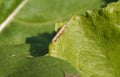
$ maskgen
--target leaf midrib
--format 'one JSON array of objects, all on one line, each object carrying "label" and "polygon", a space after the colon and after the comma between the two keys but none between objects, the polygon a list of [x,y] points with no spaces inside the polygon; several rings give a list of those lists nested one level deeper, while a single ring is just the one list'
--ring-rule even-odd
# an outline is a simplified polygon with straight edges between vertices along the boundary
[{"label": "leaf midrib", "polygon": [[17,6],[19,7],[15,7],[17,8],[4,20],[2,24],[0,24],[0,32],[8,25],[17,14],[24,6],[28,1],[29,0],[24,0]]}]

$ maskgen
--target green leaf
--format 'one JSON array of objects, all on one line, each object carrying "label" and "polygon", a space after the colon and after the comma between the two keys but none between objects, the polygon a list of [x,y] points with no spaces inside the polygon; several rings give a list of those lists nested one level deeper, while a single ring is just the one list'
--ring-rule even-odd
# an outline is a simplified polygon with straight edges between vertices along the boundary
[{"label": "green leaf", "polygon": [[[99,0],[94,0],[91,4],[89,0],[84,1],[80,0],[70,0],[72,1],[66,0],[51,0],[53,1],[46,0],[18,0],[20,1],[12,0],[4,1],[6,0],[0,0],[0,27],[1,29],[1,25],[5,23],[6,28],[5,26],[0,34],[0,47],[1,45],[4,50],[3,46],[8,46],[8,45],[12,46],[17,45],[26,44],[26,43],[31,45],[29,50],[33,56],[38,56],[46,54],[48,50],[47,50],[49,42],[50,42],[54,34],[54,23],[57,21],[59,21],[67,19],[72,15],[75,14],[83,14],[85,10],[95,8],[101,7],[104,3],[103,1]],[[5,21],[16,11],[21,4],[22,4],[24,3],[21,8],[14,17],[13,15],[11,20],[10,18],[10,21],[6,23]],[[26,5],[24,2],[26,1]],[[84,8],[82,7],[85,6]],[[75,5],[77,6],[74,6]]]},{"label": "green leaf", "polygon": [[[46,56],[48,57],[39,57],[33,58],[33,57],[28,55],[24,52],[21,52],[21,54],[18,53],[14,54],[8,53],[8,55],[4,55],[4,58],[1,58],[1,60],[0,67],[1,65],[0,71],[1,69],[0,76],[3,77],[49,77],[47,76],[52,77],[63,77],[67,74],[78,76],[79,76],[79,74],[76,70],[76,69],[71,66],[71,64],[70,64],[66,61],[62,60],[52,57]],[[11,52],[14,53],[14,51]],[[2,54],[4,54],[3,52]],[[23,57],[24,56],[26,57]]]},{"label": "green leaf", "polygon": [[[62,21],[67,19],[74,14],[79,14],[77,15],[83,14],[86,10],[100,7],[104,5],[106,3],[102,0],[93,0],[92,2],[89,0],[0,0],[0,73],[0,77],[7,76],[14,72],[15,71],[17,71],[18,67],[22,66],[24,62],[24,58],[25,58],[28,56],[35,56],[35,57],[44,55],[47,53],[48,49],[47,50],[48,45],[52,38],[54,34],[54,23],[57,21]],[[3,26],[4,24],[4,28],[1,28]]]},{"label": "green leaf", "polygon": [[70,21],[69,21],[66,23],[67,27],[61,35],[54,41],[50,45],[49,50],[49,54],[52,56],[63,59],[70,62],[79,72],[81,76],[82,77],[119,77],[120,75],[120,51],[119,53],[120,49],[120,1],[118,2],[109,4],[106,8],[90,11],[92,10],[87,11],[86,16],[73,16]]},{"label": "green leaf", "polygon": [[[24,43],[26,38],[28,37],[37,36],[37,34],[49,33],[51,34],[53,32],[54,22],[63,20],[69,18],[71,15],[76,14],[82,14],[88,9],[96,8],[100,7],[104,4],[103,1],[99,0],[95,0],[90,3],[90,1],[88,0],[84,1],[80,0],[70,0],[72,1],[66,0],[51,0],[53,1],[45,0],[18,0],[20,1],[12,0],[7,1],[1,0],[0,1],[0,24],[3,24],[10,15],[14,12],[15,12],[19,5],[23,3],[25,1],[27,1],[27,3],[23,5],[23,6],[19,12],[15,15],[13,19],[11,19],[9,23],[6,24],[7,26],[2,32],[0,35],[1,41],[0,39],[0,44],[19,44]],[[84,8],[82,7],[85,6]],[[8,41],[9,38],[9,43]],[[77,6],[74,6],[75,5]]]}]

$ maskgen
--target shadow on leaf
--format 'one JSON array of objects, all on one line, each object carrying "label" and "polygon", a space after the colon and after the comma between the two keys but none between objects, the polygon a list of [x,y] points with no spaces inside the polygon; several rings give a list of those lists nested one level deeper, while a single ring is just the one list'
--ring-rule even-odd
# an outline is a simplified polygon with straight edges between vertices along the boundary
[{"label": "shadow on leaf", "polygon": [[105,3],[106,4],[102,7],[104,7],[108,4],[112,2],[117,2],[119,0],[103,0]]},{"label": "shadow on leaf", "polygon": [[55,34],[56,33],[48,34],[50,33],[46,33],[42,34],[39,34],[36,36],[26,38],[26,43],[30,44],[31,46],[30,47],[30,51],[31,55],[35,57],[39,56],[43,56],[48,53],[48,49],[49,43],[50,43],[52,39]]}]

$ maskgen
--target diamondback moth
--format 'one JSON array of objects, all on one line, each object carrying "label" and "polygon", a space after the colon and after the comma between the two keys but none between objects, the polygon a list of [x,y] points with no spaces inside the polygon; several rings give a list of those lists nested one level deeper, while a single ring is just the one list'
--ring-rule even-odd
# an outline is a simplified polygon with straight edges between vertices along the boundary
[{"label": "diamondback moth", "polygon": [[55,42],[61,35],[64,31],[68,25],[71,25],[69,24],[73,21],[71,20],[61,28],[52,40],[52,42]]},{"label": "diamondback moth", "polygon": [[55,42],[60,36],[64,31],[67,26],[66,23],[58,32],[52,40],[52,42]]}]

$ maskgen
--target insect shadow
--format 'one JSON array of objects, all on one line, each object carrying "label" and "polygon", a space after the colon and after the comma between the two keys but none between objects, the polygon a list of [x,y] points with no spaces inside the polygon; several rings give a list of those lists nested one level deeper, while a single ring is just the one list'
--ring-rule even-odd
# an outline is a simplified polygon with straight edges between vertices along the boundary
[{"label": "insect shadow", "polygon": [[36,35],[38,36],[28,37],[26,39],[26,43],[30,44],[30,50],[29,50],[32,56],[36,57],[39,56],[43,56],[48,53],[48,47],[51,41],[55,34],[55,32],[51,33],[53,34],[45,33]]}]

